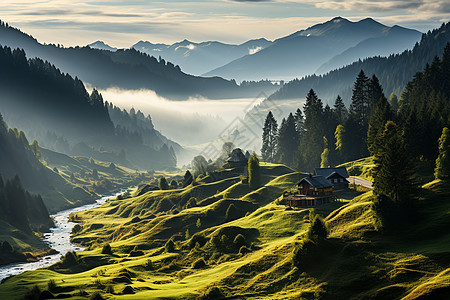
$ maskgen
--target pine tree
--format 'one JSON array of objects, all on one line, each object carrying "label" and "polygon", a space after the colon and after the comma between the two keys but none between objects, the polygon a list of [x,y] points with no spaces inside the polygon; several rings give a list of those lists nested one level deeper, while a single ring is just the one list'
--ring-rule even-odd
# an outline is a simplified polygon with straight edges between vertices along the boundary
[{"label": "pine tree", "polygon": [[346,120],[344,125],[347,131],[347,134],[349,138],[348,157],[350,159],[357,159],[367,155],[366,139],[368,127],[368,122],[370,110],[369,89],[370,80],[365,75],[363,70],[361,70],[357,77],[354,85],[352,99],[349,116]]},{"label": "pine tree", "polygon": [[384,130],[381,137],[383,142],[379,150],[375,155],[374,182],[374,193],[380,196],[385,196],[391,199],[394,203],[402,205],[408,203],[412,198],[416,189],[416,185],[414,179],[414,165],[413,160],[406,145],[404,137],[402,132],[398,125],[392,121],[388,121],[385,125]]},{"label": "pine tree", "polygon": [[437,160],[436,158],[435,178],[438,179],[446,180],[450,179],[450,130],[446,127],[442,129],[442,134],[439,140],[439,154]]},{"label": "pine tree", "polygon": [[367,98],[368,104],[367,102],[368,112],[370,116],[370,113],[374,107],[378,102],[378,101],[381,97],[385,97],[383,93],[383,90],[376,75],[374,74],[368,83],[368,100]]},{"label": "pine tree", "polygon": [[321,155],[321,162],[320,167],[322,168],[326,168],[330,166],[329,157],[328,141],[327,141],[326,137],[323,137],[324,143],[324,149]]},{"label": "pine tree", "polygon": [[386,123],[390,118],[390,109],[389,104],[387,100],[384,96],[381,96],[373,110],[370,117],[368,130],[367,137],[367,143],[368,149],[373,156],[378,150],[382,143],[381,136],[383,133],[384,127]]},{"label": "pine tree", "polygon": [[359,125],[363,127],[367,124],[368,117],[368,95],[369,91],[368,87],[369,83],[369,79],[366,76],[363,70],[361,70],[357,77],[354,85],[352,97],[352,101],[350,107],[350,113],[355,116],[355,118]]},{"label": "pine tree", "polygon": [[295,127],[298,134],[298,138],[300,139],[304,131],[304,118],[301,110],[299,109],[298,108],[294,116],[295,123]]},{"label": "pine tree", "polygon": [[336,129],[334,134],[336,142],[335,143],[336,159],[336,163],[341,163],[345,161],[348,155],[347,151],[346,138],[346,133],[345,129],[343,125],[337,125]]},{"label": "pine tree", "polygon": [[35,155],[37,159],[40,159],[41,157],[40,147],[36,139],[35,139],[31,145],[30,146],[33,153]]},{"label": "pine tree", "polygon": [[249,160],[248,161],[248,168],[249,184],[250,188],[254,190],[260,187],[260,171],[259,160],[255,152],[253,152],[253,153]]},{"label": "pine tree", "polygon": [[334,110],[333,110],[336,115],[337,121],[338,119],[339,124],[343,124],[343,121],[346,116],[347,116],[348,112],[342,99],[339,95],[338,95],[335,101],[334,108]]},{"label": "pine tree", "polygon": [[189,185],[193,182],[193,177],[189,170],[188,169],[185,173],[183,183],[183,187],[185,187]]},{"label": "pine tree", "polygon": [[326,120],[324,120],[324,111],[322,102],[318,97],[312,88],[307,95],[303,111],[305,116],[304,127],[305,131],[301,140],[298,152],[301,156],[301,161],[303,165],[297,167],[306,170],[311,169],[320,165],[321,160],[320,155],[323,150],[323,137],[325,133]]},{"label": "pine tree", "polygon": [[277,122],[273,116],[272,112],[270,110],[266,118],[263,130],[262,143],[262,150],[261,148],[262,159],[267,162],[275,162],[276,155],[277,151],[278,135],[278,127]]},{"label": "pine tree", "polygon": [[160,190],[165,190],[169,189],[169,187],[167,181],[165,177],[160,177],[158,182],[158,186]]},{"label": "pine tree", "polygon": [[283,119],[282,123],[279,130],[278,143],[278,158],[279,162],[289,165],[292,165],[294,157],[294,154],[298,146],[298,137],[295,125],[294,115],[290,113],[287,119]]},{"label": "pine tree", "polygon": [[394,114],[397,114],[399,108],[399,104],[398,97],[392,92],[389,99],[389,104],[390,102],[391,109]]}]

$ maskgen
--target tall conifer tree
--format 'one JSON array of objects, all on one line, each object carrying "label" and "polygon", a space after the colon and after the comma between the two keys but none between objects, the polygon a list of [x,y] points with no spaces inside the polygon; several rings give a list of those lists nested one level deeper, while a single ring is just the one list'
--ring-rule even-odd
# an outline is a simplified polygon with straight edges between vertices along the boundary
[{"label": "tall conifer tree", "polygon": [[439,140],[439,153],[438,157],[436,161],[435,176],[436,179],[441,179],[446,180],[450,179],[450,130],[446,127],[442,129],[442,134]]},{"label": "tall conifer tree", "polygon": [[277,150],[278,136],[278,127],[277,122],[270,110],[266,118],[263,130],[262,143],[262,147],[261,152],[263,160],[269,162],[275,162]]}]

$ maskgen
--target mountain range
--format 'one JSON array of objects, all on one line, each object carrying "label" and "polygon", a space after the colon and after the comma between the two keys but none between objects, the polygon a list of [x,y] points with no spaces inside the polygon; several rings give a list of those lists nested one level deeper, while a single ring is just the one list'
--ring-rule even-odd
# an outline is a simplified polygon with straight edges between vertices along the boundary
[{"label": "mountain range", "polygon": [[[411,49],[421,38],[421,32],[395,25],[391,27],[382,24],[370,18],[363,19],[355,23],[341,17],[336,17],[324,23],[316,25],[275,40],[269,41],[263,38],[250,40],[242,44],[236,45],[212,41],[197,43],[186,40],[172,44],[157,44],[146,41],[140,41],[130,47],[156,57],[160,57],[180,66],[182,70],[190,74],[206,76],[217,76],[228,79],[234,79],[239,82],[245,80],[260,80],[264,79],[287,80],[315,73],[321,74],[346,65],[358,60],[374,56],[387,56],[394,53],[400,53],[406,49]],[[119,50],[100,41],[88,45],[92,48],[113,51]]]},{"label": "mountain range", "polygon": [[422,36],[420,42],[415,45],[412,50],[406,50],[400,54],[392,55],[385,57],[378,57],[378,56],[356,61],[349,65],[329,72],[323,75],[310,75],[300,79],[295,79],[287,83],[276,92],[268,97],[268,101],[304,98],[311,88],[315,90],[319,97],[323,99],[325,103],[333,104],[338,94],[342,97],[345,103],[349,106],[351,98],[353,84],[359,72],[363,69],[367,76],[377,75],[386,95],[393,93],[400,95],[402,91],[415,74],[426,67],[427,64],[431,64],[434,58],[442,55],[445,47],[450,41],[450,22],[434,30],[430,31]]},{"label": "mountain range", "polygon": [[272,93],[279,87],[269,82],[262,84],[247,84],[241,87],[235,81],[227,80],[218,77],[208,78],[190,75],[181,71],[180,67],[161,58],[159,59],[133,49],[123,49],[115,51],[100,50],[87,47],[74,47],[66,48],[59,45],[48,44],[41,44],[34,38],[13,27],[2,22],[4,26],[0,26],[0,45],[23,49],[29,58],[37,57],[53,64],[64,73],[68,73],[97,88],[104,89],[111,87],[136,90],[141,89],[149,89],[164,97],[175,100],[185,100],[191,97],[203,97],[211,99],[220,99],[246,97],[253,97],[261,92]]},{"label": "mountain range", "polygon": [[220,76],[224,78],[233,78],[237,80],[256,80],[265,78],[287,80],[315,73],[322,73],[345,65],[357,60],[376,55],[384,56],[403,51],[414,46],[421,36],[420,32],[398,26],[388,27],[370,18],[364,19],[357,22],[352,22],[340,16],[322,24],[318,24],[274,41],[273,44],[252,55],[247,55],[203,75],[208,76]]}]

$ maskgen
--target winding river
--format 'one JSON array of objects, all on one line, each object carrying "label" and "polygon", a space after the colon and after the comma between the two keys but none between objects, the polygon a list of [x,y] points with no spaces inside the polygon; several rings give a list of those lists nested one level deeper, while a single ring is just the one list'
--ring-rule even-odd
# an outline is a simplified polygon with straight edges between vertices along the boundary
[{"label": "winding river", "polygon": [[70,242],[70,237],[72,229],[76,223],[69,221],[69,214],[84,211],[100,206],[105,203],[109,199],[115,197],[122,193],[116,193],[118,194],[97,199],[95,203],[89,204],[59,212],[51,216],[55,222],[55,227],[50,229],[50,233],[44,233],[43,240],[52,248],[60,253],[45,256],[36,262],[28,262],[14,263],[2,266],[0,266],[0,281],[12,275],[17,275],[26,271],[30,271],[49,266],[59,261],[62,255],[64,255],[70,251],[81,251],[85,249]]}]

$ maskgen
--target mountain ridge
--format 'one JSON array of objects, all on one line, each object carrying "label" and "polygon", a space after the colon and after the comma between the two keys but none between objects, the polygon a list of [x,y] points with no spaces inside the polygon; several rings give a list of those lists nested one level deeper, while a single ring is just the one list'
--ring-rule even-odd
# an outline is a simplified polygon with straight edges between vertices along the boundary
[{"label": "mountain ridge", "polygon": [[[273,44],[252,55],[247,55],[218,68],[203,74],[205,76],[220,76],[228,79],[233,78],[239,81],[245,79],[256,80],[264,78],[279,79],[290,79],[312,74],[323,64],[368,38],[382,37],[394,27],[389,27],[369,18],[354,22],[348,20],[341,17],[336,17],[326,22],[312,26],[304,30],[300,30],[274,41]],[[406,32],[411,33],[409,46],[412,47],[420,39],[421,33],[414,30],[396,26],[392,33],[400,37]],[[352,61],[365,57],[365,51],[352,55]],[[406,49],[404,43],[393,50],[402,52]]]}]

